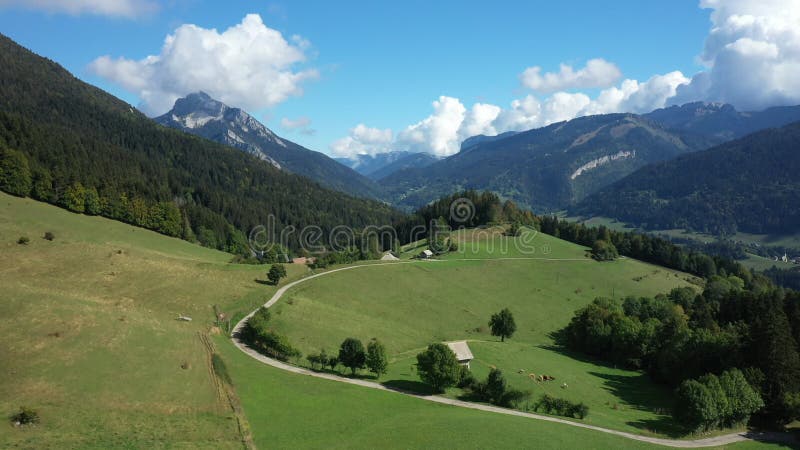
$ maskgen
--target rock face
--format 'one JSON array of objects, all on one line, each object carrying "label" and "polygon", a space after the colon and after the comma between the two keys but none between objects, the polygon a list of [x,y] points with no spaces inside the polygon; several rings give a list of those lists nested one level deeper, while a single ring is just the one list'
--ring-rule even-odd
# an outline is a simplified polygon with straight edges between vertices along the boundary
[{"label": "rock face", "polygon": [[230,107],[212,98],[203,92],[198,92],[177,100],[172,110],[154,120],[165,126],[182,130],[218,142],[235,147],[253,154],[278,168],[282,168],[281,164],[269,155],[269,146],[276,145],[286,147],[286,143],[262,124],[240,109]]},{"label": "rock face", "polygon": [[323,154],[308,149],[278,136],[271,130],[243,110],[228,106],[203,92],[197,92],[177,100],[172,110],[154,119],[157,123],[234,147],[254,155],[278,168],[307,177],[325,186],[360,197],[379,198],[381,190],[374,182]]}]

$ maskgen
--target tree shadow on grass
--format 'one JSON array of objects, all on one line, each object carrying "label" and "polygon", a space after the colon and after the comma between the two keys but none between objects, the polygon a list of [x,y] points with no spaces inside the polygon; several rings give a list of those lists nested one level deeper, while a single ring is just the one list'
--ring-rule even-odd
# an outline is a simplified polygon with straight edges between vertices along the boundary
[{"label": "tree shadow on grass", "polygon": [[276,286],[271,281],[259,279],[254,279],[254,282],[258,284],[272,286]]},{"label": "tree shadow on grass", "polygon": [[563,329],[549,334],[555,345],[538,345],[539,348],[557,353],[566,357],[601,368],[631,370],[631,375],[620,375],[591,371],[587,374],[603,380],[604,389],[620,400],[621,405],[608,405],[609,408],[627,408],[650,412],[657,415],[657,418],[636,420],[627,422],[630,426],[652,433],[656,433],[675,438],[684,437],[691,432],[674,420],[671,415],[671,398],[668,387],[653,381],[648,374],[592,357],[566,348]]},{"label": "tree shadow on grass", "polygon": [[654,389],[653,383],[647,374],[641,373],[629,376],[595,372],[588,372],[593,376],[604,380],[604,388],[631,408],[647,411],[656,414],[658,418],[636,420],[627,422],[627,424],[646,431],[665,435],[675,438],[687,435],[690,431],[675,421],[671,415],[671,406],[668,398],[660,398],[660,393],[654,391],[660,388],[659,385]]},{"label": "tree shadow on grass", "polygon": [[422,395],[433,395],[438,394],[430,386],[419,381],[407,380],[387,380],[381,384],[389,389],[401,392]]}]

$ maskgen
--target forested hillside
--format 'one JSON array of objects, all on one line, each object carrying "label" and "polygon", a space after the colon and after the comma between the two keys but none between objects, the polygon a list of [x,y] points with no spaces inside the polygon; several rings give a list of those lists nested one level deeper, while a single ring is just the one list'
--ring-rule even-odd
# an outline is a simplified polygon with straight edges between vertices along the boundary
[{"label": "forested hillside", "polygon": [[686,155],[673,160],[647,166],[583,201],[574,211],[579,214],[608,216],[648,229],[663,229],[682,228],[718,234],[726,234],[742,231],[754,233],[784,233],[798,231],[800,225],[800,122],[779,129],[765,130],[702,152]]},{"label": "forested hillside", "polygon": [[323,188],[308,179],[280,171],[269,164],[241,151],[159,126],[124,102],[77,79],[57,64],[33,54],[4,36],[0,37],[0,188],[15,195],[30,196],[79,212],[109,217],[189,240],[198,240],[204,245],[239,253],[245,252],[245,235],[253,226],[266,223],[270,215],[276,217],[276,227],[317,225],[326,230],[340,224],[358,227],[375,223],[388,223],[399,216],[392,208],[378,202],[358,199]]}]

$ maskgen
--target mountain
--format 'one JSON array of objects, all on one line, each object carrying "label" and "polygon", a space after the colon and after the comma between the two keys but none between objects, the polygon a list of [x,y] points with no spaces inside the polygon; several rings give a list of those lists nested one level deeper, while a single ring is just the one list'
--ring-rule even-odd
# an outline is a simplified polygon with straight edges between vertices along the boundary
[{"label": "mountain", "polygon": [[[0,186],[21,196],[27,195],[80,212],[105,216],[230,251],[243,252],[247,249],[247,233],[257,225],[274,223],[276,231],[290,224],[299,229],[314,224],[327,231],[338,225],[361,226],[390,223],[400,214],[380,202],[356,198],[324,188],[309,179],[277,169],[270,164],[240,150],[158,125],[126,103],[95,87],[80,81],[56,63],[38,56],[0,34],[0,173]],[[298,246],[297,235],[288,236],[288,244]]]},{"label": "mountain", "polygon": [[460,147],[460,151],[467,149],[476,145],[490,142],[506,138],[514,135],[519,132],[513,131],[509,131],[492,136],[482,135],[478,135],[470,137],[466,139],[461,143]]},{"label": "mountain", "polygon": [[177,100],[172,110],[154,120],[160,124],[243,150],[254,155],[278,168],[307,177],[327,187],[357,196],[372,198],[381,198],[381,188],[370,180],[321,153],[307,149],[297,144],[278,136],[250,115],[239,108],[230,107],[212,98],[203,92],[197,92]]},{"label": "mountain", "polygon": [[560,210],[645,165],[709,147],[712,143],[704,137],[665,130],[660,124],[634,114],[611,114],[584,117],[505,137],[477,143],[452,156],[421,169],[401,170],[381,180],[391,199],[400,207],[409,208],[417,207],[449,193],[465,189],[490,190],[521,205],[544,211]]},{"label": "mountain", "polygon": [[695,102],[682,105],[659,109],[644,115],[648,119],[661,123],[665,128],[685,132],[690,132],[718,140],[719,143],[735,139],[760,130],[768,128],[780,127],[800,120],[800,106],[775,107],[757,112],[739,112],[731,104]]},{"label": "mountain", "polygon": [[800,231],[800,129],[800,122],[777,129],[764,130],[704,151],[682,156],[676,159],[647,166],[582,201],[572,212],[579,214],[607,216],[648,229],[663,229],[682,228],[720,234],[742,231],[753,233],[784,233]]},{"label": "mountain", "polygon": [[422,152],[423,153],[411,153],[368,174],[371,179],[380,180],[398,171],[410,169],[422,169],[440,160],[441,159],[431,154]]},{"label": "mountain", "polygon": [[395,151],[369,155],[357,155],[352,158],[338,158],[335,160],[374,180],[378,180],[398,170],[409,168],[419,168],[424,167],[438,160],[435,156],[427,153],[419,153],[404,151]]}]

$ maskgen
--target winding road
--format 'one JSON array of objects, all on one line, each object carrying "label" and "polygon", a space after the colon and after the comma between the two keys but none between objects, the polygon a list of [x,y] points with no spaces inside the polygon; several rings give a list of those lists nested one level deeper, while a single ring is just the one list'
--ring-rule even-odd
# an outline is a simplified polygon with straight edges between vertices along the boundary
[{"label": "winding road", "polygon": [[[347,378],[328,373],[322,373],[285,363],[268,357],[250,348],[236,337],[247,321],[258,310],[254,310],[237,323],[231,333],[234,345],[246,354],[260,362],[291,373],[356,385],[377,390],[392,392],[417,398],[422,400],[459,407],[556,423],[587,429],[648,443],[677,448],[696,448],[721,446],[749,440],[783,443],[793,446],[799,445],[793,436],[787,433],[769,432],[746,432],[732,433],[708,438],[692,440],[680,440],[651,437],[585,424],[555,417],[531,413],[484,404],[463,401],[435,395],[426,395],[390,388],[379,383],[365,380]],[[297,285],[318,277],[343,271],[376,266],[408,264],[427,264],[456,260],[429,260],[425,261],[400,261],[350,266],[314,274],[290,283],[278,289],[275,294],[262,306],[268,308],[275,304],[288,290]],[[456,261],[536,260],[553,261],[593,261],[588,259],[560,259],[552,258],[513,257],[488,259],[474,258],[459,259]]]}]

